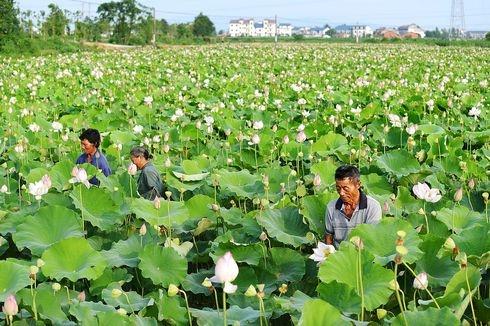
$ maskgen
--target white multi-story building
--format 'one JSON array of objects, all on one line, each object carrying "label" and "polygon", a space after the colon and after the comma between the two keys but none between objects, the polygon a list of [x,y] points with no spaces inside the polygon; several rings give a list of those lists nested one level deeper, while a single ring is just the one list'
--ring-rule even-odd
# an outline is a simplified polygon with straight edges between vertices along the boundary
[{"label": "white multi-story building", "polygon": [[370,26],[364,25],[344,25],[337,26],[335,29],[339,37],[369,37],[373,36],[374,31],[373,30]]},{"label": "white multi-story building", "polygon": [[292,26],[288,24],[277,25],[275,20],[271,19],[265,19],[261,22],[256,22],[252,19],[238,19],[236,20],[231,20],[229,24],[229,35],[232,37],[248,36],[255,37],[274,37],[276,34],[282,36],[292,36]]},{"label": "white multi-story building", "polygon": [[398,29],[399,34],[403,37],[406,34],[412,33],[417,34],[421,37],[419,38],[424,38],[425,36],[425,31],[417,25],[415,24],[412,24],[408,25],[400,26]]}]

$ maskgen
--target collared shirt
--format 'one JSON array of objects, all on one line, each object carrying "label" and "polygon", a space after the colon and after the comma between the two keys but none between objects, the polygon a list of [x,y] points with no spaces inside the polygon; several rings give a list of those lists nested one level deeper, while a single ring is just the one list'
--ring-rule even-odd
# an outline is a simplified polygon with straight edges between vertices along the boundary
[{"label": "collared shirt", "polygon": [[147,199],[152,200],[156,197],[162,197],[163,195],[164,187],[158,172],[151,162],[148,162],[143,168],[138,178],[138,193],[143,197]]},{"label": "collared shirt", "polygon": [[326,233],[333,236],[334,243],[334,247],[338,248],[341,241],[346,240],[351,230],[360,224],[377,224],[381,220],[382,212],[381,207],[378,201],[360,191],[360,199],[350,219],[347,216],[344,211],[344,202],[339,198],[328,203],[325,215]]},{"label": "collared shirt", "polygon": [[[96,168],[101,170],[104,175],[107,176],[111,174],[111,170],[106,158],[98,149],[92,157],[92,159],[91,164],[96,167]],[[77,158],[76,164],[79,164],[88,163],[88,154],[84,153]],[[100,182],[95,176],[88,181],[92,184],[94,185],[98,185],[101,183]]]}]

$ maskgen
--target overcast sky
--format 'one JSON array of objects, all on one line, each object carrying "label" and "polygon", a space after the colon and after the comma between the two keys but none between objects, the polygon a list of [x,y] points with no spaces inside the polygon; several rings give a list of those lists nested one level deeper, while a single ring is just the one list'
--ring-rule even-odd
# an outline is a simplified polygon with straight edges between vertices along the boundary
[{"label": "overcast sky", "polygon": [[[437,27],[449,28],[451,11],[451,0],[302,0],[250,0],[246,1],[226,0],[175,0],[171,1],[141,0],[139,3],[149,7],[156,7],[156,18],[164,18],[170,23],[190,22],[201,11],[215,23],[217,29],[227,29],[229,20],[244,17],[260,20],[264,18],[273,18],[277,15],[279,23],[290,23],[294,26],[322,26],[327,23],[333,26],[341,24],[366,24],[376,27],[384,26],[393,27],[405,24],[415,23],[426,29],[433,29]],[[31,9],[35,11],[46,10],[49,3],[55,3],[62,8],[72,11],[83,11],[88,15],[89,9],[93,16],[99,4],[106,1],[96,0],[69,0],[16,0],[21,10]],[[464,0],[466,30],[490,30],[490,0]]]}]

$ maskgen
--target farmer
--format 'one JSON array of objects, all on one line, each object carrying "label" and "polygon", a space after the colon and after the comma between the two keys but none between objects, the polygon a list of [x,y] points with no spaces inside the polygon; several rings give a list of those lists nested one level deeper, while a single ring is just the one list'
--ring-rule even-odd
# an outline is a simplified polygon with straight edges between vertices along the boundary
[{"label": "farmer", "polygon": [[134,147],[130,152],[131,160],[141,172],[138,178],[138,193],[143,197],[150,200],[154,200],[157,196],[162,197],[163,195],[164,187],[160,177],[160,175],[152,163],[149,161],[152,157],[146,148],[142,147]]},{"label": "farmer", "polygon": [[337,168],[335,175],[336,189],[340,197],[339,199],[330,201],[327,206],[325,217],[326,230],[325,239],[326,244],[330,244],[337,248],[339,247],[341,241],[346,240],[351,230],[360,224],[366,223],[369,224],[376,224],[380,221],[382,214],[381,207],[377,200],[363,193],[361,189],[360,175],[359,170],[354,166],[347,165]]},{"label": "farmer", "polygon": [[[96,129],[86,129],[80,134],[79,138],[81,142],[81,146],[84,153],[81,154],[76,161],[76,164],[90,163],[98,169],[101,170],[104,175],[107,176],[111,174],[111,170],[108,163],[106,158],[98,149],[100,145],[101,141],[100,132]],[[98,185],[101,183],[95,176],[88,181],[94,185]]]}]

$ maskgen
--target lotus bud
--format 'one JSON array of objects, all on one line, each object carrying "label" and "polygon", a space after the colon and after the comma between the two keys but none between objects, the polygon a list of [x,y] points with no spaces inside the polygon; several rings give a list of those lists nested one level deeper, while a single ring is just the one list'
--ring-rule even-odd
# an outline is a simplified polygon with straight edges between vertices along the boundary
[{"label": "lotus bud", "polygon": [[431,213],[430,214],[435,217],[436,215],[437,217],[437,212],[435,211],[431,211]]},{"label": "lotus bud", "polygon": [[459,188],[455,193],[453,198],[455,202],[460,202],[462,200],[463,194],[463,189],[461,188]]},{"label": "lotus bud", "polygon": [[396,291],[400,289],[399,285],[397,281],[393,279],[389,283],[389,288],[392,290]]},{"label": "lotus bud", "polygon": [[290,175],[294,177],[298,174],[297,173],[296,170],[291,170]]},{"label": "lotus bud", "polygon": [[127,315],[127,311],[125,309],[121,308],[117,309],[116,312],[120,315],[125,316]]},{"label": "lotus bud", "polygon": [[154,208],[156,209],[160,209],[161,205],[161,201],[159,197],[157,195],[153,201]]},{"label": "lotus bud", "polygon": [[168,142],[169,138],[169,134],[167,131],[164,135],[164,142]]},{"label": "lotus bud", "polygon": [[284,144],[288,144],[289,143],[289,139],[288,135],[285,135],[283,138],[283,140]]},{"label": "lotus bud", "polygon": [[45,265],[45,262],[40,258],[38,259],[37,259],[36,263],[37,267],[41,268],[41,267]]},{"label": "lotus bud", "polygon": [[81,302],[85,301],[86,297],[86,295],[84,291],[83,291],[79,293],[77,297],[78,301]]},{"label": "lotus bud", "polygon": [[164,163],[164,166],[167,168],[171,167],[172,164],[170,158],[169,160],[168,156]]},{"label": "lotus bud", "polygon": [[387,202],[384,202],[383,206],[383,210],[386,214],[387,213],[390,211],[390,207],[388,201],[386,201]]},{"label": "lotus bud", "polygon": [[170,199],[171,195],[172,197],[172,192],[170,191],[165,191],[165,197],[166,195],[167,199]]},{"label": "lotus bud", "polygon": [[168,153],[170,149],[169,145],[167,144],[166,143],[163,147],[163,149],[164,153]]},{"label": "lotus bud", "polygon": [[268,175],[263,175],[262,178],[262,183],[263,183],[265,187],[269,187],[269,179]]},{"label": "lotus bud", "polygon": [[423,272],[416,276],[413,282],[413,286],[415,289],[426,290],[428,285],[428,277],[427,273]]},{"label": "lotus bud", "polygon": [[376,312],[378,320],[382,320],[387,314],[387,310],[383,309],[379,308],[381,309],[377,309]]},{"label": "lotus bud", "polygon": [[263,241],[267,240],[268,238],[266,233],[265,232],[261,232],[260,236],[259,237],[260,240]]},{"label": "lotus bud", "polygon": [[426,152],[424,150],[420,150],[420,151],[416,153],[416,157],[419,162],[423,162],[426,158]]},{"label": "lotus bud", "polygon": [[322,181],[320,176],[319,174],[315,174],[314,178],[313,179],[313,184],[315,187],[319,187],[320,186]]},{"label": "lotus bud", "polygon": [[470,190],[473,190],[475,186],[475,179],[472,178],[468,180],[468,186]]},{"label": "lotus bud", "polygon": [[147,230],[146,223],[143,223],[139,231],[140,236],[144,236],[147,232]]},{"label": "lotus bud", "polygon": [[484,192],[483,194],[482,192],[482,196],[484,200],[485,204],[487,204],[489,199],[489,194],[488,192]]},{"label": "lotus bud", "polygon": [[209,281],[209,277],[208,279],[207,277],[203,280],[202,285],[207,288],[211,288],[212,286],[212,284],[210,280]]},{"label": "lotus bud", "polygon": [[56,282],[57,283],[53,283],[51,287],[52,287],[53,291],[56,292],[60,290],[61,289],[61,285],[60,284]]},{"label": "lotus bud", "polygon": [[257,295],[257,292],[254,286],[252,285],[250,285],[247,289],[245,293],[245,296],[249,297],[253,297]]},{"label": "lotus bud", "polygon": [[423,208],[421,208],[418,210],[418,214],[423,215],[425,215],[425,212]]},{"label": "lotus bud", "polygon": [[288,290],[288,285],[284,283],[278,288],[278,289],[281,294],[285,294]]},{"label": "lotus bud", "polygon": [[218,212],[220,209],[219,205],[215,204],[211,204],[211,208],[214,212]]},{"label": "lotus bud", "polygon": [[10,294],[6,297],[6,298],[2,309],[5,315],[11,317],[17,315],[18,311],[18,305],[14,295]]},{"label": "lotus bud", "polygon": [[465,171],[467,170],[467,166],[466,162],[462,161],[460,163],[459,161],[459,166],[461,169],[461,170]]},{"label": "lotus bud", "polygon": [[127,171],[129,175],[135,175],[137,172],[137,166],[133,163],[131,163],[128,167]]},{"label": "lotus bud", "polygon": [[350,242],[354,244],[357,249],[361,250],[365,247],[364,246],[362,239],[358,236],[355,236],[350,239]]},{"label": "lotus bud", "polygon": [[178,294],[179,293],[179,289],[176,285],[172,284],[170,284],[168,290],[167,294],[168,294],[169,297],[172,297]]},{"label": "lotus bud", "polygon": [[411,136],[409,136],[407,142],[407,147],[409,151],[412,151],[416,143],[413,137]]},{"label": "lotus bud", "polygon": [[111,295],[113,298],[117,298],[123,294],[123,292],[119,289],[115,288],[111,291]]}]

